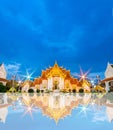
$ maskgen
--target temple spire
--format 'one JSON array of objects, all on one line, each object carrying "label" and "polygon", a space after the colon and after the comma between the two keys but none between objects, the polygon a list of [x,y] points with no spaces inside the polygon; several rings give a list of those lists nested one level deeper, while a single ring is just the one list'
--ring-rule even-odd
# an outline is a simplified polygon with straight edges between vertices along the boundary
[{"label": "temple spire", "polygon": [[55,61],[55,62],[54,66],[58,66],[58,64],[56,60]]}]

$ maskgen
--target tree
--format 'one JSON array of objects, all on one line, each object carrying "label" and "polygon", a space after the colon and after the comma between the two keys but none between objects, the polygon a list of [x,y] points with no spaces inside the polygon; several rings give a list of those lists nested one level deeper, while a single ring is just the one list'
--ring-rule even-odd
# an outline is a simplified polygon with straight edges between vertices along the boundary
[{"label": "tree", "polygon": [[7,92],[6,86],[3,85],[3,83],[0,83],[0,93],[4,93]]}]

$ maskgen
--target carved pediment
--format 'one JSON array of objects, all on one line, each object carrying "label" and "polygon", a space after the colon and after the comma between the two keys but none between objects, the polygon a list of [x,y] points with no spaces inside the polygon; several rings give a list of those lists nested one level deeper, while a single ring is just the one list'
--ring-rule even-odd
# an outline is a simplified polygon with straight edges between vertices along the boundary
[{"label": "carved pediment", "polygon": [[65,78],[66,77],[65,73],[63,73],[57,63],[56,62],[54,66],[49,73],[48,72],[47,77],[60,77]]}]

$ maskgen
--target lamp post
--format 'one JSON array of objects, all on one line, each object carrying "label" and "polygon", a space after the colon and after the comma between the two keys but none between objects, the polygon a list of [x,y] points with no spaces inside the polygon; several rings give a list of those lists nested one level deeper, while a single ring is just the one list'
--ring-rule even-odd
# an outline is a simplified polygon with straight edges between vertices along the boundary
[{"label": "lamp post", "polygon": [[14,83],[16,76],[14,74],[12,77],[12,92],[14,92]]},{"label": "lamp post", "polygon": [[98,85],[100,84],[100,76],[98,75],[96,76]]},{"label": "lamp post", "polygon": [[21,91],[21,85],[22,81],[20,80],[19,79],[18,84],[19,86],[18,91]]}]

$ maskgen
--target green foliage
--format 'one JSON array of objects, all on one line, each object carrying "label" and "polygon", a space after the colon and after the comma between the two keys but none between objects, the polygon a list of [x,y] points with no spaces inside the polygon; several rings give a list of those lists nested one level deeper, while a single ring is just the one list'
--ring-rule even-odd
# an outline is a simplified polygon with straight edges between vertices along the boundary
[{"label": "green foliage", "polygon": [[76,93],[76,89],[73,89],[72,92],[75,93]]},{"label": "green foliage", "polygon": [[2,81],[1,83],[0,81],[0,85],[3,85]]},{"label": "green foliage", "polygon": [[35,91],[38,93],[40,93],[40,90],[38,89]]},{"label": "green foliage", "polygon": [[84,89],[79,89],[79,93],[84,93]]},{"label": "green foliage", "polygon": [[71,90],[71,89],[69,89],[69,93],[73,92]]},{"label": "green foliage", "polygon": [[16,92],[16,89],[12,87],[9,89],[9,92]]},{"label": "green foliage", "polygon": [[41,93],[44,93],[44,90],[41,90]]},{"label": "green foliage", "polygon": [[48,93],[52,92],[52,90],[48,90],[48,89],[44,92]]},{"label": "green foliage", "polygon": [[0,93],[4,93],[8,91],[7,90],[6,86],[4,86],[1,82],[0,84]]},{"label": "green foliage", "polygon": [[34,93],[34,90],[33,89],[29,89],[28,92],[29,93]]},{"label": "green foliage", "polygon": [[61,91],[60,89],[60,92],[65,93],[67,93],[66,89],[62,89]]}]

